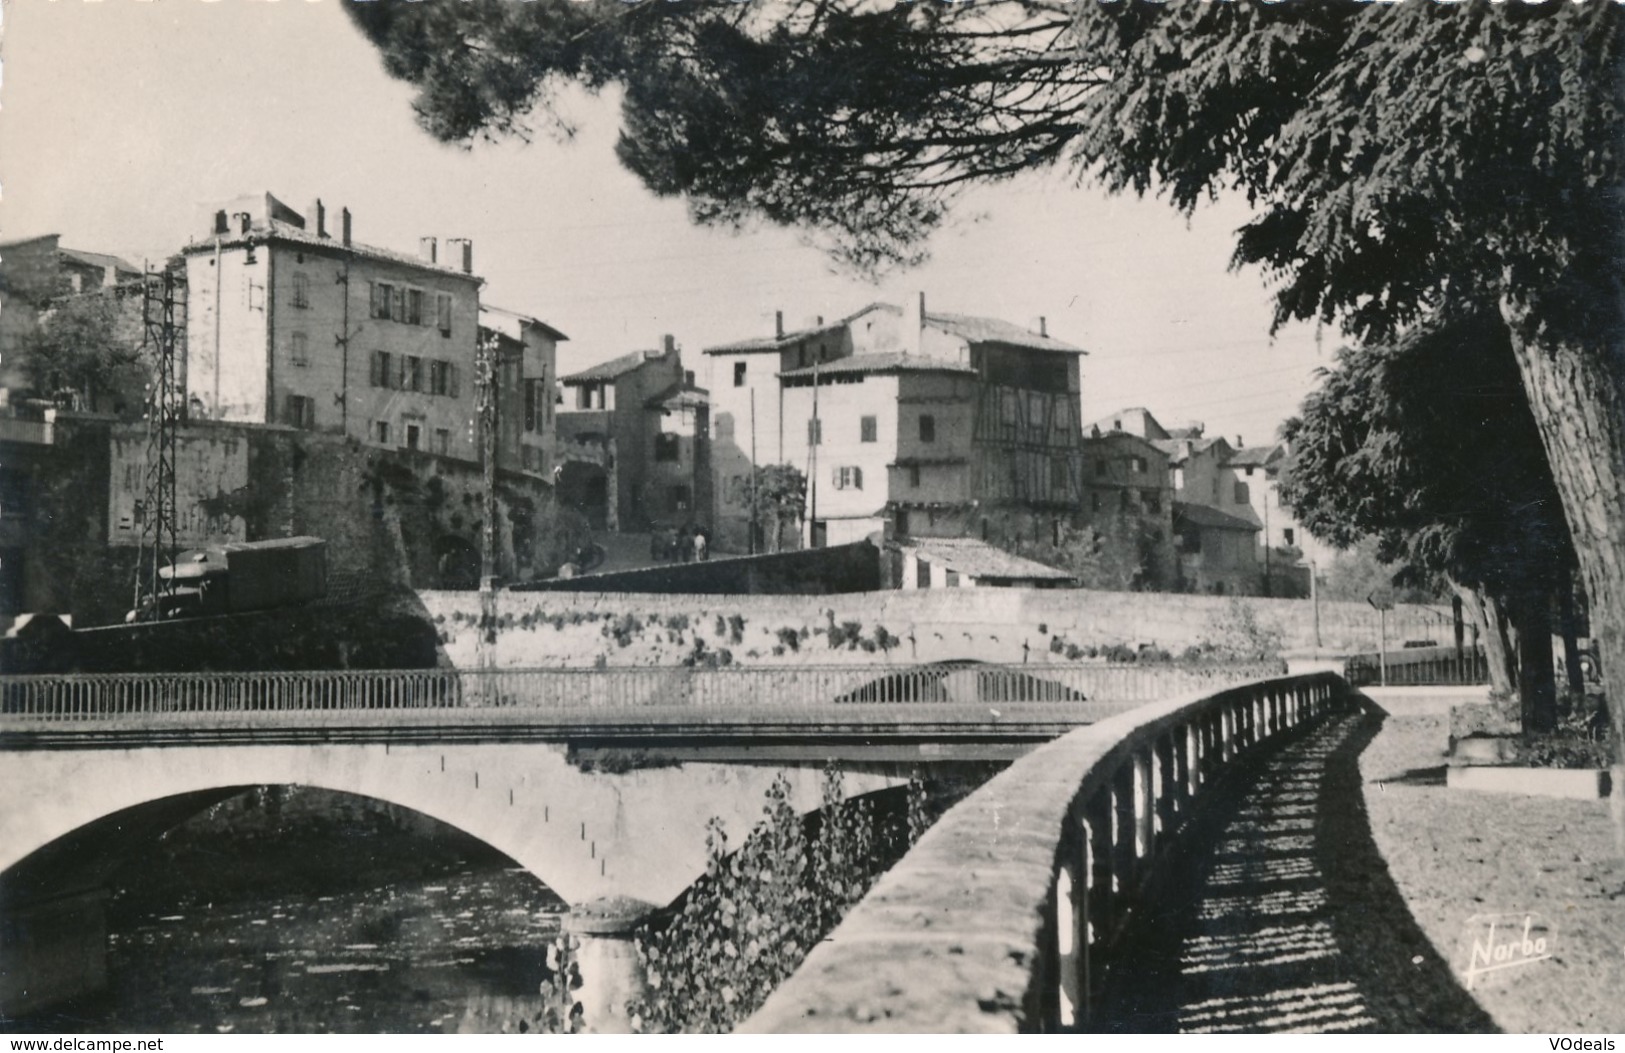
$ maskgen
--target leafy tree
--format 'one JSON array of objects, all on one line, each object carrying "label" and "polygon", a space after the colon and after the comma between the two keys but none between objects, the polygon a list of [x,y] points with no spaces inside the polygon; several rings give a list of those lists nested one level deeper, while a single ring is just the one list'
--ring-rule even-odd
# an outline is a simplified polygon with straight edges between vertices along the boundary
[{"label": "leafy tree", "polygon": [[42,318],[39,328],[20,341],[20,363],[38,395],[51,398],[72,397],[82,408],[139,409],[143,402],[147,371],[141,352],[141,333],[118,296],[104,292],[67,297]]},{"label": "leafy tree", "polygon": [[[1621,191],[1619,70],[1625,27],[1610,3],[1524,3],[1079,3],[1043,0],[879,6],[863,0],[792,0],[771,7],[691,0],[682,4],[580,5],[554,0],[524,5],[351,4],[390,72],[417,85],[420,121],[441,139],[524,133],[532,116],[553,116],[553,94],[563,81],[625,88],[620,159],[658,193],[685,196],[696,219],[737,224],[755,216],[824,234],[847,259],[866,267],[917,259],[961,189],[1060,161],[1116,190],[1157,191],[1183,211],[1227,190],[1244,193],[1256,214],[1238,234],[1237,263],[1260,263],[1277,285],[1278,319],[1334,319],[1363,342],[1383,342],[1454,304],[1490,304],[1503,318],[1578,555],[1601,649],[1617,741],[1625,742],[1625,302],[1617,235]],[[1625,830],[1625,785],[1617,801]]]},{"label": "leafy tree", "polygon": [[[1526,722],[1535,727],[1548,727],[1556,717],[1550,615],[1554,591],[1573,555],[1551,474],[1521,386],[1507,328],[1496,313],[1485,310],[1468,317],[1419,325],[1392,342],[1339,352],[1337,369],[1322,372],[1321,384],[1282,431],[1292,451],[1283,475],[1282,496],[1309,531],[1341,547],[1374,537],[1379,559],[1404,564],[1412,578],[1443,574],[1483,623],[1497,688],[1511,686],[1501,677],[1517,667]],[[1506,620],[1518,629],[1519,660],[1514,664],[1502,646]]]},{"label": "leafy tree", "polygon": [[804,516],[807,489],[806,478],[800,470],[789,464],[763,466],[755,470],[748,480],[745,497],[752,521],[761,525],[771,552],[781,552],[786,527],[797,532]]}]

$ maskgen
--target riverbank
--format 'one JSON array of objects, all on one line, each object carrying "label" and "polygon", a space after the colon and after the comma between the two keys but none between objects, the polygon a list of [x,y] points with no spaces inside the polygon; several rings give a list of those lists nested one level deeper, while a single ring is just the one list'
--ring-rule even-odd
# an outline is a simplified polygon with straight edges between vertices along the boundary
[{"label": "riverbank", "polygon": [[1502,1030],[1519,1033],[1619,1032],[1625,1024],[1625,862],[1618,857],[1606,800],[1568,800],[1447,789],[1445,776],[1450,704],[1462,700],[1445,692],[1390,690],[1370,693],[1387,715],[1381,730],[1359,758],[1362,789],[1374,841],[1420,930],[1461,978],[1475,937],[1481,941],[1488,924],[1474,917],[1535,913],[1550,927],[1548,958],[1475,976],[1471,993]]}]

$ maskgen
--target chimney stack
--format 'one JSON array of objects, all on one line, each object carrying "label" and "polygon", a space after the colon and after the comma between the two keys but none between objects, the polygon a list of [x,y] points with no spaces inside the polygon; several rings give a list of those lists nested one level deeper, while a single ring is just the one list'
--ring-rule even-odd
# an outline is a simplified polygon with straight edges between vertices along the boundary
[{"label": "chimney stack", "polygon": [[325,207],[321,200],[318,198],[313,200],[306,213],[306,230],[318,237],[327,238],[325,219]]},{"label": "chimney stack", "polygon": [[674,354],[676,349],[675,340],[673,334],[663,334],[662,339],[662,353],[666,356],[670,356]]},{"label": "chimney stack", "polygon": [[341,207],[341,237],[343,246],[348,247],[352,244],[352,215],[350,211],[347,207]]},{"label": "chimney stack", "polygon": [[917,355],[922,354],[922,337],[926,308],[925,292],[921,291],[916,298],[906,302],[903,312],[900,336],[900,349],[904,354]]},{"label": "chimney stack", "polygon": [[217,235],[224,235],[229,233],[230,227],[228,213],[224,210],[217,210],[214,216],[214,233]]},{"label": "chimney stack", "polygon": [[1048,337],[1047,328],[1047,318],[1044,316],[1039,316],[1038,321],[1038,331],[1040,336],[1046,338]]},{"label": "chimney stack", "polygon": [[784,336],[783,310],[775,310],[775,339],[782,339]]},{"label": "chimney stack", "polygon": [[693,387],[695,383],[695,373],[691,370],[684,370],[684,380],[686,386]]},{"label": "chimney stack", "polygon": [[430,236],[420,237],[419,255],[421,259],[432,264],[437,263],[438,256],[437,251],[438,245],[437,238]]},{"label": "chimney stack", "polygon": [[472,252],[472,240],[465,238],[452,238],[447,240],[448,251],[457,251],[461,271],[466,274],[472,274],[473,257]]},{"label": "chimney stack", "polygon": [[1238,450],[1244,448],[1244,443],[1241,435],[1238,434],[1236,438],[1236,445]]}]

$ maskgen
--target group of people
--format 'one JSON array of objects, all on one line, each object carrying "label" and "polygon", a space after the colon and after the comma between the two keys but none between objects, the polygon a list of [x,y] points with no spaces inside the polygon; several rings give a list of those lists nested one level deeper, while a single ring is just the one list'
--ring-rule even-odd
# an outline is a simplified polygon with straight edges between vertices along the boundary
[{"label": "group of people", "polygon": [[709,554],[708,538],[704,529],[690,522],[680,528],[665,526],[655,528],[651,536],[651,558],[660,562],[694,562],[707,561]]}]

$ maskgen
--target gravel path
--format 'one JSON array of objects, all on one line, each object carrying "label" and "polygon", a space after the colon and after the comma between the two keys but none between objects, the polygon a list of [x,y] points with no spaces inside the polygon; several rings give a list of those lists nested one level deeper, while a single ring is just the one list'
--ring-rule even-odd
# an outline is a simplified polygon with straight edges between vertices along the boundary
[{"label": "gravel path", "polygon": [[1493,1032],[1496,1024],[1458,984],[1448,963],[1415,925],[1373,842],[1360,791],[1359,757],[1381,725],[1370,713],[1349,713],[1247,764],[1193,839],[1159,905],[1126,943],[1127,959],[1110,980],[1104,1003],[1117,1011],[1104,1030],[1202,1032]]},{"label": "gravel path", "polygon": [[1398,697],[1379,700],[1389,715],[1359,763],[1372,837],[1422,933],[1458,971],[1470,955],[1465,933],[1473,915],[1537,913],[1552,927],[1550,959],[1477,977],[1472,994],[1502,1030],[1525,1033],[1625,1031],[1625,865],[1616,854],[1607,803],[1454,790],[1444,787],[1444,757],[1448,739],[1448,713],[1427,700]]},{"label": "gravel path", "polygon": [[[1443,785],[1449,699],[1401,695],[1333,720],[1239,768],[1170,870],[1167,885],[1124,942],[1100,1003],[1112,1011],[1100,1030],[1144,1032],[1600,1032],[1625,1030],[1625,864],[1615,856],[1607,803],[1453,791]],[[1470,994],[1464,974],[1472,943],[1487,933],[1482,916],[1531,913],[1547,928],[1551,957],[1475,976]]]}]

